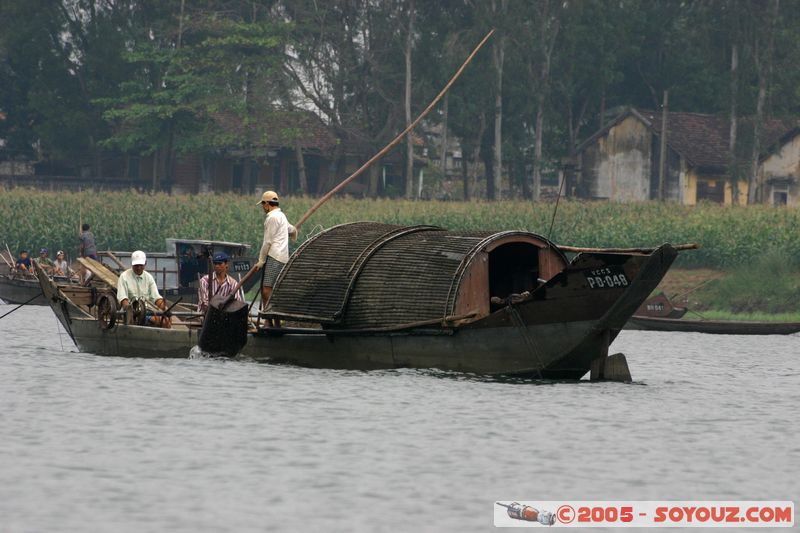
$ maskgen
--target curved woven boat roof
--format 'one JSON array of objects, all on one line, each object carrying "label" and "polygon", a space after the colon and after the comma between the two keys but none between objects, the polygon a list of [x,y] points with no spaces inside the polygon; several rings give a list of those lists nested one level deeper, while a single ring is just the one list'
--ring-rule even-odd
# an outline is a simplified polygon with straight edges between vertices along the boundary
[{"label": "curved woven boat roof", "polygon": [[270,301],[270,315],[316,322],[348,329],[387,327],[452,316],[460,278],[473,256],[491,241],[514,232],[451,232],[435,226],[401,226],[370,222],[357,222],[333,227],[306,241],[292,256],[276,282]]}]

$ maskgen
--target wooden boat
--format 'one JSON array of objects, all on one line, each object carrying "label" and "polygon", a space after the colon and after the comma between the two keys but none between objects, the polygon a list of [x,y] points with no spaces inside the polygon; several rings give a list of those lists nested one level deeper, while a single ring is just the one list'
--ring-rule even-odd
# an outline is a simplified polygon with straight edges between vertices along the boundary
[{"label": "wooden boat", "polygon": [[792,334],[800,332],[800,322],[735,321],[721,320],[705,320],[664,318],[640,316],[633,315],[624,329],[658,331],[687,332],[695,332],[713,334],[746,335],[781,335]]},{"label": "wooden boat", "polygon": [[800,332],[800,322],[737,321],[729,320],[688,319],[684,317],[688,310],[686,307],[676,307],[670,299],[661,292],[645,300],[626,324],[625,329],[658,331],[695,332],[714,334],[749,335],[764,335],[791,334]]},{"label": "wooden boat", "polygon": [[[40,284],[36,276],[31,273],[25,273],[16,271],[13,267],[15,259],[9,252],[4,251],[0,251],[0,301],[10,304],[47,305],[47,302],[42,295]],[[58,277],[58,283],[70,283],[69,278],[63,277]]]},{"label": "wooden boat", "polygon": [[[282,320],[287,327],[267,329],[249,328],[242,355],[256,360],[316,367],[359,369],[404,368],[433,368],[471,373],[515,375],[578,380],[591,369],[594,377],[603,377],[609,346],[630,317],[659,283],[678,253],[669,243],[654,249],[625,252],[600,251],[580,253],[569,262],[560,247],[536,234],[520,231],[490,232],[454,232],[431,226],[406,227],[364,222],[336,226],[307,240],[293,255],[275,285],[267,317]],[[198,340],[198,326],[179,323],[169,330],[132,325],[122,320],[110,325],[97,296],[111,296],[111,288],[88,295],[68,294],[62,287],[40,274],[41,287],[54,311],[80,350],[105,355],[148,357],[186,357]]]},{"label": "wooden boat", "polygon": [[35,277],[31,277],[0,272],[0,301],[10,304],[47,305],[46,301],[42,296],[41,289],[38,281]]},{"label": "wooden boat", "polygon": [[[199,277],[208,273],[208,255],[225,251],[231,258],[231,275],[236,276],[249,271],[255,260],[249,256],[250,244],[222,241],[167,238],[165,252],[147,252],[149,270],[153,276],[162,295],[176,298],[180,297],[184,303],[196,303]],[[0,299],[9,303],[26,303],[34,305],[47,305],[47,300],[36,296],[42,294],[38,279],[34,275],[18,273],[9,268],[8,260],[0,263]],[[99,261],[118,273],[130,267],[130,258],[132,251],[108,251],[98,251]],[[59,283],[71,282],[68,278],[58,278]],[[244,287],[249,290],[255,280]],[[10,265],[14,261],[12,256]]]},{"label": "wooden boat", "polygon": [[635,317],[651,317],[677,319],[682,318],[689,310],[685,307],[676,307],[673,303],[662,291],[646,299],[633,315]]}]

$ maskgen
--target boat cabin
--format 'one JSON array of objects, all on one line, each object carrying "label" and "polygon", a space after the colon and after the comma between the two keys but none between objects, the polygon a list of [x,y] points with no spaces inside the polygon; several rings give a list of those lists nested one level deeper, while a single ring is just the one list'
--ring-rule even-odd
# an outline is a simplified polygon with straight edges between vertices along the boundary
[{"label": "boat cabin", "polygon": [[[191,299],[192,291],[196,292],[200,278],[208,272],[209,255],[221,252],[227,253],[231,258],[229,274],[235,278],[246,273],[254,262],[249,255],[250,245],[234,242],[167,238],[165,252],[146,252],[147,256],[146,270],[152,274],[160,292],[165,295],[185,294]],[[101,262],[115,270],[130,268],[132,251],[99,252]]]},{"label": "boat cabin", "polygon": [[270,313],[273,317],[320,324],[327,328],[359,329],[389,328],[416,323],[465,323],[487,316],[515,297],[524,297],[565,268],[569,262],[563,253],[546,238],[524,231],[487,232],[456,232],[433,226],[401,226],[369,222],[358,222],[334,227],[307,240],[292,256],[276,282],[270,302]]}]

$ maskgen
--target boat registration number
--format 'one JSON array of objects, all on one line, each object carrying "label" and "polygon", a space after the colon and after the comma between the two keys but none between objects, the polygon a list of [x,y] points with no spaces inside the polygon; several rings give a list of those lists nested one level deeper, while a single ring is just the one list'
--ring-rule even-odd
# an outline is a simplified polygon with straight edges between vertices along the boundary
[{"label": "boat registration number", "polygon": [[233,261],[233,272],[246,272],[250,270],[250,262],[245,260],[240,260],[236,261]]},{"label": "boat registration number", "polygon": [[590,289],[609,289],[614,288],[627,287],[630,283],[621,267],[617,266],[611,266],[602,268],[585,271],[584,274]]}]

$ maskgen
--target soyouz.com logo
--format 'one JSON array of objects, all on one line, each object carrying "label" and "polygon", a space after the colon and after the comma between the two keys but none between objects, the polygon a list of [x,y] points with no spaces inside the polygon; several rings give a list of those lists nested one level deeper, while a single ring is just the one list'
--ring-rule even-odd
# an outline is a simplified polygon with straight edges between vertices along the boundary
[{"label": "soyouz.com logo", "polygon": [[494,526],[499,527],[720,527],[794,527],[794,503],[790,501],[496,501],[494,507]]}]

